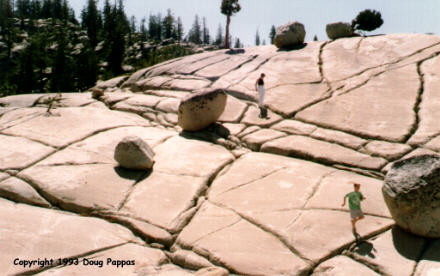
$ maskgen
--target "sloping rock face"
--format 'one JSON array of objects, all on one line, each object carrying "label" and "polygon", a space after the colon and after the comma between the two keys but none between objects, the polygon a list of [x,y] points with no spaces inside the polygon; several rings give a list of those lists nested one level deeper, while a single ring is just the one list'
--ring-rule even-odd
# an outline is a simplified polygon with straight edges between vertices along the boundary
[{"label": "sloping rock face", "polygon": [[[210,52],[173,60],[139,71],[128,77],[106,82],[105,94],[99,101],[92,99],[90,93],[63,94],[47,113],[50,95],[29,95],[13,96],[0,99],[0,185],[1,247],[4,253],[0,263],[0,271],[7,275],[23,274],[62,275],[79,274],[110,275],[189,275],[213,272],[250,275],[331,275],[359,270],[366,275],[429,275],[439,271],[439,241],[411,235],[396,227],[383,200],[381,190],[384,174],[395,160],[424,153],[436,154],[440,149],[440,129],[436,115],[439,109],[440,37],[427,35],[388,35],[364,38],[344,38],[329,42],[310,42],[296,50],[280,51],[274,46]],[[183,132],[178,125],[178,108],[181,100],[201,88],[222,88],[227,94],[225,110],[216,124],[197,132]],[[155,164],[150,171],[136,171],[120,168],[113,158],[114,149],[120,140],[133,134],[150,145],[155,153]],[[364,241],[357,245],[352,234],[348,209],[341,207],[343,196],[352,190],[352,181],[362,183],[361,190],[367,199],[361,203],[366,218],[358,222],[357,229]],[[265,72],[267,118],[260,118],[254,87],[255,80]],[[40,265],[25,263],[39,258],[54,261]],[[79,264],[64,266],[59,259],[70,258]],[[124,267],[118,266],[118,261],[126,260]]]}]

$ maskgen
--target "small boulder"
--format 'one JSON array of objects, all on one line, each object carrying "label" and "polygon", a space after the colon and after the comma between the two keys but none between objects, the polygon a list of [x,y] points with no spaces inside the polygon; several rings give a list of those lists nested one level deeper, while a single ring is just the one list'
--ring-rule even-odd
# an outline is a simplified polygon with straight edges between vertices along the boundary
[{"label": "small boulder", "polygon": [[385,201],[396,224],[411,233],[425,237],[432,238],[440,238],[440,157],[433,155],[421,155],[395,162],[387,173],[382,191]]},{"label": "small boulder", "polygon": [[279,48],[287,48],[303,44],[304,40],[306,34],[305,29],[303,24],[295,21],[296,22],[290,22],[277,28],[276,33],[274,40],[274,44]]},{"label": "small boulder", "polygon": [[154,161],[154,153],[148,144],[138,137],[134,136],[128,136],[123,138],[122,142],[119,142],[115,149],[114,158],[117,161],[121,167],[129,169],[138,169],[143,170],[152,168]]},{"label": "small boulder", "polygon": [[103,95],[104,97],[104,90],[96,87],[95,87],[93,88],[92,89],[92,98],[95,99],[100,99]]},{"label": "small boulder", "polygon": [[342,22],[334,22],[336,23],[331,23],[327,24],[326,28],[326,32],[328,37],[333,40],[338,38],[349,37],[353,36],[353,30],[350,23]]},{"label": "small boulder", "polygon": [[190,131],[197,131],[202,129],[217,121],[225,109],[227,97],[225,92],[221,89],[216,89],[214,90],[206,90],[195,93],[183,99],[179,105],[178,114],[178,125],[182,127],[183,130]]}]

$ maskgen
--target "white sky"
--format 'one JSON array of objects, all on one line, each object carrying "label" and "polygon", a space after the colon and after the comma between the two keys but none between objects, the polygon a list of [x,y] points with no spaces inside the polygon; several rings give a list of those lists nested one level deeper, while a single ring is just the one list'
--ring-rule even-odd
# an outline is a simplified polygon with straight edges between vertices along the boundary
[{"label": "white sky", "polygon": [[[440,34],[440,0],[240,0],[242,10],[232,18],[231,27],[231,33],[234,38],[238,36],[245,45],[253,45],[255,40],[255,34],[258,28],[262,40],[269,41],[268,35],[271,25],[279,26],[290,21],[299,21],[305,25],[306,33],[306,41],[312,40],[314,35],[317,35],[319,40],[324,40],[328,39],[325,32],[326,23],[341,21],[350,22],[361,11],[365,9],[374,9],[381,12],[384,23],[381,27],[370,34],[387,33],[431,33]],[[148,18],[149,14],[165,13],[169,7],[173,14],[182,18],[185,33],[190,29],[196,13],[201,17],[206,17],[211,37],[215,37],[220,22],[224,28],[225,22],[225,16],[220,13],[221,0],[124,0],[125,10],[128,17],[134,15],[139,23],[144,16]],[[75,9],[77,17],[88,0],[69,0],[70,5]],[[104,0],[99,0],[99,5],[103,4]]]}]

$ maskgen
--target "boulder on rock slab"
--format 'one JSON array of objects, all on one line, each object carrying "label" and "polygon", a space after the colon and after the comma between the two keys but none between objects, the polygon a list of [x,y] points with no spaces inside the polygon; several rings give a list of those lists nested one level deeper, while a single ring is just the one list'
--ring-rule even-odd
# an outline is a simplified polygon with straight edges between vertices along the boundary
[{"label": "boulder on rock slab", "polygon": [[129,169],[149,169],[153,167],[154,161],[154,153],[150,146],[140,138],[136,136],[127,136],[120,142],[118,144],[115,149],[114,157],[121,167]]},{"label": "boulder on rock slab", "polygon": [[274,40],[275,46],[279,48],[287,48],[303,44],[306,32],[303,24],[296,21],[294,22],[290,22],[277,28],[276,33]]},{"label": "boulder on rock slab", "polygon": [[350,23],[342,22],[333,22],[335,23],[330,23],[326,25],[326,32],[328,37],[333,40],[338,38],[349,37],[353,36],[353,30]]},{"label": "boulder on rock slab", "polygon": [[225,91],[221,89],[216,89],[214,90],[206,90],[198,92],[183,99],[179,105],[178,114],[178,125],[181,126],[184,131],[197,131],[202,129],[217,121],[217,120],[222,114],[225,108],[227,99]]},{"label": "boulder on rock slab", "polygon": [[393,218],[400,227],[414,234],[430,238],[440,238],[440,157],[435,155],[421,155],[402,160],[395,162],[386,175],[384,185],[382,188],[383,196]]}]

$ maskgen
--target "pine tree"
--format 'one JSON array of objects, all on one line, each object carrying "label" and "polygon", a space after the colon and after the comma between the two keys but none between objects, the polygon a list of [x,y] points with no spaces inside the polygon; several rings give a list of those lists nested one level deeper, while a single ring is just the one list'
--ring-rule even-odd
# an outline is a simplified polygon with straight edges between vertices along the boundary
[{"label": "pine tree", "polygon": [[260,37],[258,29],[257,29],[255,37],[255,45],[258,46],[260,45]]},{"label": "pine tree", "polygon": [[172,14],[170,9],[167,10],[167,15],[163,18],[162,25],[163,38],[166,39],[172,38],[176,38],[175,21],[174,17]]},{"label": "pine tree", "polygon": [[52,4],[51,0],[45,0],[43,1],[42,12],[42,18],[51,18],[52,16]]},{"label": "pine tree", "polygon": [[136,33],[137,28],[136,27],[136,20],[135,16],[131,16],[130,19],[130,33]]},{"label": "pine tree", "polygon": [[65,86],[70,80],[69,73],[67,69],[66,51],[67,41],[64,33],[60,32],[58,35],[57,47],[54,65],[53,66],[53,73],[51,77],[51,86],[50,90],[53,92],[59,92],[64,91]]},{"label": "pine tree", "polygon": [[197,15],[195,15],[195,19],[191,29],[189,32],[188,37],[188,41],[197,44],[201,44],[202,42],[202,37],[201,26],[199,20],[199,16]]},{"label": "pine tree", "polygon": [[118,6],[119,7],[113,6],[110,17],[114,18],[114,22],[115,26],[110,33],[108,41],[109,46],[109,53],[107,59],[110,72],[114,75],[118,75],[123,72],[122,65],[124,57],[125,49],[125,36],[129,31],[128,21],[127,21],[122,2],[122,0],[120,0]]},{"label": "pine tree", "polygon": [[269,35],[270,40],[271,44],[273,44],[276,34],[276,29],[274,25],[272,25]]},{"label": "pine tree", "polygon": [[93,86],[96,82],[98,74],[98,69],[97,65],[98,61],[94,50],[90,44],[86,44],[77,59],[77,63],[75,67],[76,71],[77,80],[76,89],[85,90]]},{"label": "pine tree", "polygon": [[236,38],[235,41],[234,48],[241,48],[241,43],[239,38]]},{"label": "pine tree", "polygon": [[202,22],[202,36],[203,44],[210,44],[210,37],[209,30],[206,23],[206,17],[203,17]]},{"label": "pine tree", "polygon": [[241,7],[237,0],[222,0],[221,7],[221,13],[225,15],[226,15],[227,19],[226,24],[225,43],[225,48],[229,48],[229,33],[230,21],[231,21],[230,17],[241,10]]},{"label": "pine tree", "polygon": [[177,40],[180,41],[183,39],[183,35],[184,31],[182,22],[180,17],[177,18],[176,28]]},{"label": "pine tree", "polygon": [[52,14],[53,18],[58,19],[63,19],[62,16],[62,0],[54,0],[52,8]]},{"label": "pine tree", "polygon": [[150,15],[149,20],[149,25],[148,29],[149,33],[149,38],[154,40],[159,41],[162,39],[162,23],[161,25],[162,17],[160,13],[157,15]]},{"label": "pine tree", "polygon": [[[147,40],[147,30],[145,26],[145,24],[146,18],[144,17],[141,21],[140,27],[141,39],[143,41]],[[143,43],[142,44],[143,46]]]},{"label": "pine tree", "polygon": [[0,35],[2,35],[3,39],[6,44],[7,48],[7,63],[10,63],[9,60],[11,57],[11,51],[13,46],[14,40],[16,33],[14,29],[13,18],[13,4],[11,0],[0,0]]},{"label": "pine tree", "polygon": [[88,37],[93,48],[97,45],[98,41],[99,24],[98,19],[98,11],[95,0],[88,0],[87,8],[83,9],[82,16],[82,25],[87,31]]},{"label": "pine tree", "polygon": [[214,42],[214,45],[219,45],[217,46],[223,45],[224,40],[222,28],[221,24],[219,24],[217,31],[216,38]]}]

